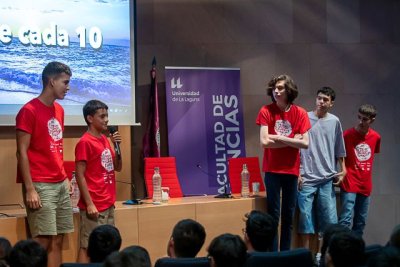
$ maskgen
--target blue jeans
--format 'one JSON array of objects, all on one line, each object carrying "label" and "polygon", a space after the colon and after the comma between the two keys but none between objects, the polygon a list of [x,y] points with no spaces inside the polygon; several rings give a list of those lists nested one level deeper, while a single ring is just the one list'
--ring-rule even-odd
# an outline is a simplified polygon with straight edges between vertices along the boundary
[{"label": "blue jeans", "polygon": [[[293,175],[266,172],[265,175],[265,182],[267,194],[267,211],[278,223],[281,216],[280,250],[281,251],[290,250],[291,246],[291,240],[293,225],[293,219],[296,205],[297,195],[297,176]],[[278,251],[278,241],[277,236],[274,238],[273,251]],[[281,189],[282,191],[282,216],[280,206],[281,202]]]},{"label": "blue jeans", "polygon": [[299,219],[298,232],[302,234],[314,234],[316,230],[321,233],[323,233],[329,224],[335,224],[338,222],[336,206],[336,200],[335,191],[333,187],[332,180],[330,180],[324,183],[314,186],[303,185],[302,190],[298,194]]},{"label": "blue jeans", "polygon": [[341,210],[339,218],[339,224],[346,226],[358,235],[362,236],[365,228],[370,200],[370,197],[361,194],[345,192],[344,190],[341,190]]}]

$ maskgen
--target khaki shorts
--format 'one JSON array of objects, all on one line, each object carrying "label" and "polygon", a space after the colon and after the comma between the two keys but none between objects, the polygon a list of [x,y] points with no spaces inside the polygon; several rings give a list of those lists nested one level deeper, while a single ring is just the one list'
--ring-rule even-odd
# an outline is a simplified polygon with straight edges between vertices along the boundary
[{"label": "khaki shorts", "polygon": [[53,236],[55,235],[69,233],[74,231],[73,216],[67,181],[65,180],[58,183],[50,183],[34,182],[33,184],[41,200],[42,207],[38,209],[29,209],[25,201],[26,199],[26,191],[24,186],[22,186],[25,205],[26,207],[28,223],[32,237],[36,237],[42,235],[48,235]]},{"label": "khaki shorts", "polygon": [[99,212],[99,215],[97,219],[93,219],[88,217],[86,211],[87,210],[80,210],[80,247],[83,248],[87,248],[88,246],[88,241],[90,233],[92,232],[94,228],[100,225],[108,224],[111,225],[115,225],[114,215],[114,211],[115,207],[111,205],[111,207],[101,212]]}]

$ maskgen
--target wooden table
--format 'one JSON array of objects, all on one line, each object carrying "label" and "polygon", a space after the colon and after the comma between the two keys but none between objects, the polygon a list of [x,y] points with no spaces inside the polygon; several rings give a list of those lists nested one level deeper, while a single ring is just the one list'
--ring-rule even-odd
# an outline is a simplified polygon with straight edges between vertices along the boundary
[{"label": "wooden table", "polygon": [[[244,224],[243,218],[244,214],[254,209],[262,210],[266,211],[266,204],[265,195],[254,198],[241,198],[236,195],[231,199],[221,199],[210,196],[188,197],[171,199],[166,203],[159,205],[154,205],[149,201],[145,201],[140,205],[125,205],[120,202],[116,202],[115,220],[116,226],[120,231],[122,238],[122,248],[132,245],[139,245],[145,247],[149,252],[153,263],[157,259],[166,255],[167,244],[174,226],[179,220],[189,218],[196,220],[202,224],[206,230],[207,236],[205,244],[198,256],[205,256],[207,247],[211,240],[218,235],[225,233],[230,233],[241,235]],[[12,244],[29,236],[28,232],[24,209],[8,210],[0,211],[14,217],[4,217],[0,218],[0,235],[9,239]],[[77,259],[78,243],[78,236],[79,214],[74,214],[74,220],[75,232],[67,235],[64,239],[63,248],[63,262],[73,262]]]}]

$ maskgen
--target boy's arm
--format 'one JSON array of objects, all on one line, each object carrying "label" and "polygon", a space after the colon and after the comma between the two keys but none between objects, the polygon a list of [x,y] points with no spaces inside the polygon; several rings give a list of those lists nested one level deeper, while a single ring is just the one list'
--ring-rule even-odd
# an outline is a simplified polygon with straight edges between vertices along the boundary
[{"label": "boy's arm", "polygon": [[[114,170],[120,172],[122,169],[122,155],[119,155],[114,158]],[[122,141],[122,140],[121,136],[118,131],[117,131],[112,134],[110,134],[110,138],[113,144],[118,143],[119,145]],[[120,153],[121,154],[121,146],[119,146]]]},{"label": "boy's arm", "polygon": [[86,211],[89,217],[93,218],[97,218],[99,214],[99,213],[91,198],[84,175],[86,168],[86,162],[84,161],[77,161],[76,164],[75,170],[76,174],[76,181],[77,181],[81,196],[83,199],[86,205],[87,210]]},{"label": "boy's arm", "polygon": [[27,152],[29,147],[31,138],[31,134],[20,130],[16,130],[17,150],[17,154],[18,168],[23,179],[23,186],[25,186],[26,191],[25,200],[29,208],[34,209],[38,209],[42,207],[41,201],[39,196],[33,185],[32,178],[30,173],[30,169],[28,156]]},{"label": "boy's arm", "polygon": [[266,125],[262,125],[260,128],[260,143],[263,148],[279,148],[286,147],[287,145],[279,141],[274,138],[278,135],[272,135],[268,133],[268,126]]},{"label": "boy's arm", "polygon": [[336,181],[333,184],[336,186],[340,186],[340,185],[342,182],[347,173],[346,167],[345,164],[345,158],[343,157],[339,157],[338,160],[341,170],[341,172],[339,172],[336,174],[334,180]]},{"label": "boy's arm", "polygon": [[309,141],[308,132],[307,132],[303,134],[296,134],[294,138],[287,137],[282,135],[277,135],[271,136],[271,140],[272,138],[275,142],[279,142],[291,147],[301,149],[307,149],[309,144]]}]

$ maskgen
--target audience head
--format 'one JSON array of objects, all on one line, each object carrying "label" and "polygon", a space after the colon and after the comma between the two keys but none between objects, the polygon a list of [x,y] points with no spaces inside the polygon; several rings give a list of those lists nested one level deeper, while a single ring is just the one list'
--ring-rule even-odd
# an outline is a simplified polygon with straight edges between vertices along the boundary
[{"label": "audience head", "polygon": [[31,239],[26,240],[22,240],[16,243],[12,249],[10,253],[9,259],[9,263],[10,267],[47,267],[47,251],[37,242]]},{"label": "audience head", "polygon": [[227,234],[223,234],[218,236],[212,240],[208,248],[208,254],[211,258],[211,267],[242,267],[246,261],[247,255],[246,246],[243,240],[237,235]]},{"label": "audience head", "polygon": [[321,254],[324,255],[325,255],[326,252],[330,241],[333,235],[336,234],[346,232],[350,232],[350,229],[347,227],[343,225],[337,224],[331,224],[327,226],[323,234],[323,240],[321,250]]},{"label": "audience head", "polygon": [[274,77],[269,81],[267,89],[267,95],[270,96],[273,102],[276,102],[275,97],[274,99],[273,93],[275,89],[276,83],[280,81],[284,81],[284,84],[287,96],[288,103],[293,103],[296,98],[297,98],[298,94],[298,90],[296,85],[293,80],[289,75],[284,74]]},{"label": "audience head", "polygon": [[200,250],[203,245],[205,241],[206,235],[204,227],[199,223],[191,219],[185,219],[178,222],[173,229],[172,234],[170,240],[168,244],[167,252],[169,257],[184,258],[188,258],[195,257]]},{"label": "audience head", "polygon": [[383,248],[368,261],[368,267],[400,267],[400,252],[398,248],[390,246],[388,247]]},{"label": "audience head", "polygon": [[260,251],[260,252],[272,250],[273,241],[277,231],[277,225],[276,221],[272,217],[272,216],[266,213],[261,211],[254,210],[244,216],[247,218],[244,236],[245,242],[247,246],[248,251]]},{"label": "audience head", "polygon": [[104,264],[105,267],[151,267],[151,262],[150,257],[148,251],[144,248],[140,246],[131,246],[126,248],[119,252],[113,252],[106,260]]},{"label": "audience head", "polygon": [[122,241],[119,231],[117,228],[111,225],[106,224],[104,225],[99,225],[93,230],[89,236],[87,252],[88,257],[90,258],[90,262],[95,263],[99,263],[104,261],[111,253],[120,249]]},{"label": "audience head", "polygon": [[5,237],[0,237],[0,260],[8,260],[8,257],[12,248],[11,244],[8,239],[4,238]]},{"label": "audience head", "polygon": [[330,241],[328,246],[328,250],[325,256],[325,265],[329,267],[331,266],[338,267],[348,267],[359,266],[364,264],[365,256],[365,244],[361,236],[351,232],[341,232],[333,235]]},{"label": "audience head", "polygon": [[400,249],[400,225],[397,225],[393,230],[390,237],[389,244],[390,245],[396,247]]}]

